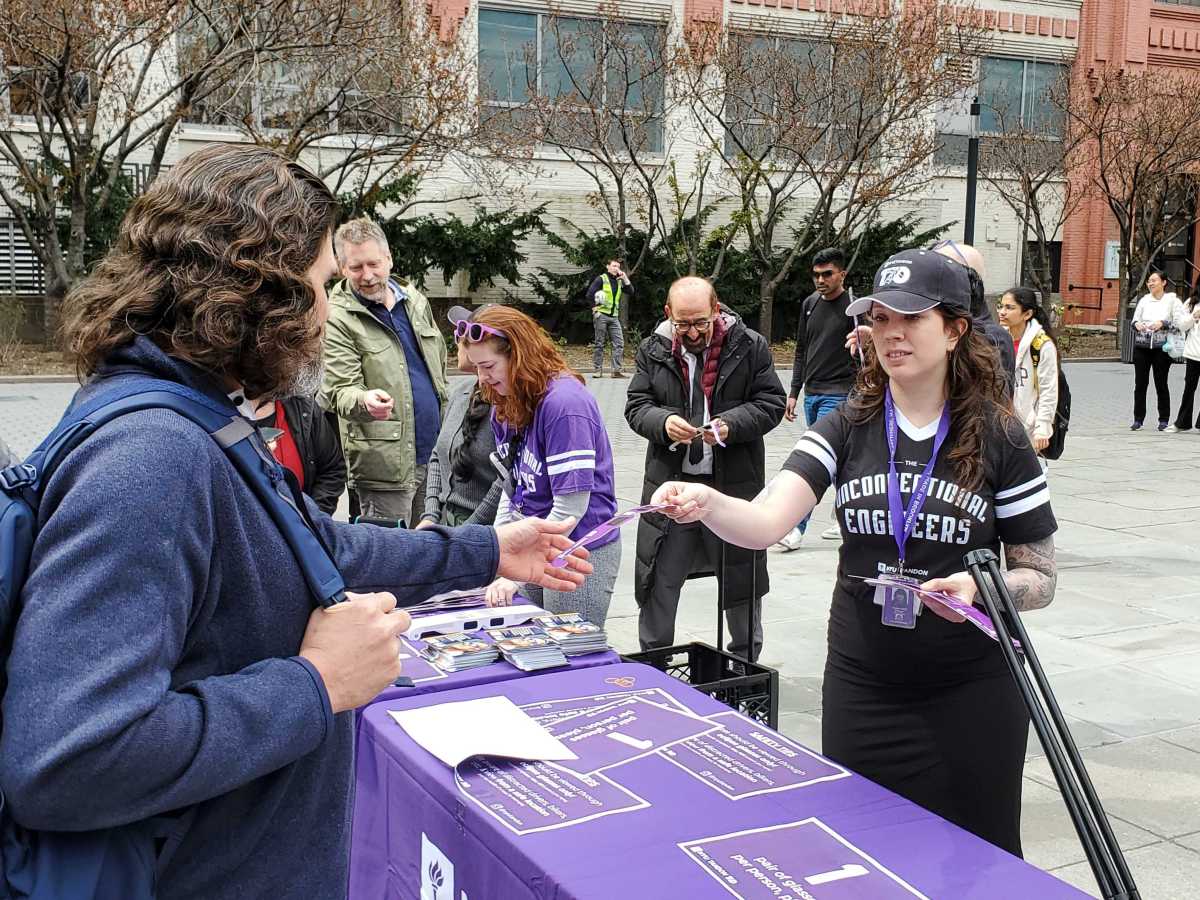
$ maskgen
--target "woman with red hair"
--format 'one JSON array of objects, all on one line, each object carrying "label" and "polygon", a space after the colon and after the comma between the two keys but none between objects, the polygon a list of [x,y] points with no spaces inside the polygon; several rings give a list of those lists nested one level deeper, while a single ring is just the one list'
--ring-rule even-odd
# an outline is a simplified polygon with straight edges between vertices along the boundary
[{"label": "woman with red hair", "polygon": [[[484,399],[493,405],[492,421],[499,461],[508,472],[496,519],[497,526],[529,516],[553,520],[577,519],[571,537],[576,539],[612,516],[616,508],[611,446],[596,401],[544,331],[532,318],[508,306],[489,306],[456,323],[456,336],[467,339],[467,356],[475,367]],[[614,531],[590,547],[594,573],[573,595],[528,584],[521,589],[533,601],[553,613],[574,612],[603,628],[621,560],[619,533]],[[502,577],[488,587],[488,603],[506,606],[520,586]]]}]

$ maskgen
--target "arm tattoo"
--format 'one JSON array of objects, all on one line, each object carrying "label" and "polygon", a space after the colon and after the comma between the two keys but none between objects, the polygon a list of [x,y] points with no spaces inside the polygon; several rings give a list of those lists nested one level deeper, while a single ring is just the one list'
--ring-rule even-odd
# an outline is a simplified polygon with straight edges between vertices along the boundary
[{"label": "arm tattoo", "polygon": [[1005,558],[1007,569],[1005,581],[1016,608],[1022,611],[1042,608],[1048,605],[1054,597],[1057,579],[1054,541],[1052,536],[1040,541],[1027,544],[1005,545]]}]

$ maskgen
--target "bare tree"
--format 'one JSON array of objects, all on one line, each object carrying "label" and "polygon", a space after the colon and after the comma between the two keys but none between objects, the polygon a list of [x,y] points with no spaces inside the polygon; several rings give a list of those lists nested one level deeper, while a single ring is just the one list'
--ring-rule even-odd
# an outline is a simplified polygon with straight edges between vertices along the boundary
[{"label": "bare tree", "polygon": [[644,242],[636,259],[629,259],[628,231],[636,224],[644,224],[647,234],[657,233],[664,214],[659,196],[669,171],[663,161],[670,156],[669,76],[674,55],[667,22],[628,22],[613,7],[602,6],[594,18],[575,18],[553,13],[543,17],[540,47],[528,43],[510,48],[499,72],[483,73],[481,79],[503,88],[483,98],[489,109],[491,126],[528,143],[555,151],[582,173],[592,187],[587,200],[603,215],[631,274],[636,273],[650,247]]},{"label": "bare tree", "polygon": [[243,0],[114,0],[89,4],[67,0],[6,0],[0,8],[0,196],[47,274],[46,314],[48,334],[56,327],[60,301],[86,270],[85,248],[95,220],[110,216],[133,167],[142,187],[158,176],[179,124],[221,97],[224,87],[274,53],[328,45],[331,35],[357,5],[349,0],[290,0],[264,4]]},{"label": "bare tree", "polygon": [[679,67],[686,96],[739,204],[735,216],[760,272],[760,330],[770,340],[775,295],[797,262],[823,244],[843,242],[875,218],[883,205],[916,189],[928,178],[928,166],[937,145],[931,122],[934,109],[963,88],[961,69],[944,65],[945,55],[979,54],[981,35],[950,3],[905,4],[904,9],[885,3],[856,6],[857,14],[833,14],[813,22],[801,38],[729,30],[711,31],[703,46],[692,48],[698,63]]},{"label": "bare tree", "polygon": [[1116,221],[1120,243],[1120,298],[1118,338],[1123,344],[1129,338],[1130,304],[1161,251],[1173,240],[1196,224],[1198,214],[1196,168],[1200,163],[1200,140],[1195,129],[1200,117],[1200,74],[1148,69],[1144,71],[1116,70],[1091,71],[1077,78],[1055,103],[1073,128],[1077,128],[1081,136],[1079,164],[1072,167],[1072,177],[1079,180],[1080,189],[1104,201]]},{"label": "bare tree", "polygon": [[[1077,122],[1058,113],[1053,98],[1063,98],[1070,89],[1070,79],[1064,75],[1051,85],[1045,95],[1033,98],[1025,110],[998,103],[991,110],[996,122],[995,133],[984,136],[980,144],[979,173],[995,193],[1015,214],[1020,224],[1022,271],[1027,273],[1048,305],[1052,291],[1051,243],[1067,220],[1079,207],[1086,194],[1085,186],[1077,179],[1069,179],[1066,174],[1085,159],[1082,150],[1083,133]],[[1031,254],[1029,247],[1031,237],[1036,250]]]}]

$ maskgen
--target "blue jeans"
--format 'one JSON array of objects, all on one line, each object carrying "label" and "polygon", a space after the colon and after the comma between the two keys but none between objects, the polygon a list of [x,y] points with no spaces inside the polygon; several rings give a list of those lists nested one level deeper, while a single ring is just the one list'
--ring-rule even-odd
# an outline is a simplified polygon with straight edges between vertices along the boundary
[{"label": "blue jeans", "polygon": [[[823,417],[831,412],[840,404],[848,398],[846,394],[810,394],[806,393],[804,399],[804,411],[807,424],[810,427]],[[801,534],[805,533],[811,515],[800,522],[797,527]]]}]

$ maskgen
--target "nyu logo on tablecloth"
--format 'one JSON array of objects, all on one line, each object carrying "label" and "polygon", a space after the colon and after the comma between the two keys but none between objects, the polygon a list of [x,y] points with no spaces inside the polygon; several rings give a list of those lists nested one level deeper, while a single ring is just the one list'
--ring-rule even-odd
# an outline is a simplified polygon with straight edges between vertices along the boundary
[{"label": "nyu logo on tablecloth", "polygon": [[422,832],[421,843],[422,847],[421,858],[421,900],[454,900],[454,866],[441,850]]},{"label": "nyu logo on tablecloth", "polygon": [[634,686],[636,682],[635,677],[629,676],[621,676],[619,677],[610,677],[605,679],[606,683],[615,685],[619,687],[630,688]]}]

